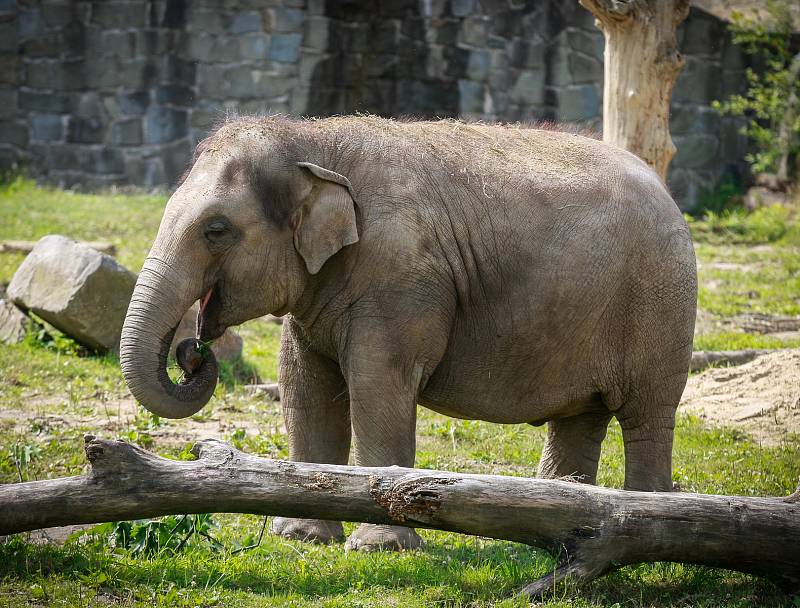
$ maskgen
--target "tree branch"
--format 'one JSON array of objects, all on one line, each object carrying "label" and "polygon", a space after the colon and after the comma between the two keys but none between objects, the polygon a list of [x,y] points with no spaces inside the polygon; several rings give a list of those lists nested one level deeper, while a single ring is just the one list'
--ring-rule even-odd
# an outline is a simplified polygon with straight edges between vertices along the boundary
[{"label": "tree branch", "polygon": [[556,571],[526,587],[524,593],[537,596],[568,576],[582,583],[622,565],[653,561],[672,561],[722,567],[770,577],[790,590],[800,590],[800,505],[792,499],[734,497],[672,493],[626,492],[565,481],[468,474],[394,467],[372,468],[278,461],[251,456],[221,442],[208,439],[195,445],[196,462],[174,461],[159,457],[130,444],[86,437],[85,449],[92,468],[87,476],[0,485],[0,535],[47,527],[145,518],[171,514],[231,512],[389,524],[444,530],[515,541],[546,549],[560,557]]}]

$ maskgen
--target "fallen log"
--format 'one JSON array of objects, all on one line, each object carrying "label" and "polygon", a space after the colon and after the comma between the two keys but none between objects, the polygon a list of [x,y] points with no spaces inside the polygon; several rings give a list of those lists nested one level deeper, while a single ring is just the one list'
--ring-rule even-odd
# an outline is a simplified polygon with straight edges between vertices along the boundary
[{"label": "fallen log", "polygon": [[672,561],[726,568],[769,577],[791,593],[800,592],[800,490],[787,498],[760,498],[671,493],[651,493],[614,490],[567,481],[470,474],[393,467],[373,468],[278,461],[254,457],[217,440],[204,440],[193,448],[197,461],[171,461],[124,442],[101,440],[87,435],[84,448],[91,467],[88,475],[0,486],[0,535],[48,527],[153,517],[169,514],[231,512],[389,524],[444,530],[520,542],[548,550],[558,558],[556,570],[522,590],[531,597],[545,593],[566,576],[581,584],[623,565],[655,561]]},{"label": "fallen log", "polygon": [[690,366],[690,372],[698,372],[717,364],[740,365],[751,361],[757,357],[775,351],[763,349],[745,349],[747,350],[729,351],[693,351]]},{"label": "fallen log", "polygon": [[[7,240],[0,242],[0,253],[22,253],[26,254],[30,253],[38,241]],[[112,243],[104,242],[85,242],[84,244],[102,253],[112,256],[116,255],[116,248]]]}]

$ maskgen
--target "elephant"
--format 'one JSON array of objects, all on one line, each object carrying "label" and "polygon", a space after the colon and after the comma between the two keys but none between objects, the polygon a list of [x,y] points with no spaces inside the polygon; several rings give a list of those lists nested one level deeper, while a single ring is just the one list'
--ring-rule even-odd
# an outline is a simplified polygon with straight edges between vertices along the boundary
[{"label": "elephant", "polygon": [[[672,449],[676,409],[686,383],[692,348],[697,286],[695,254],[685,219],[659,176],[635,155],[591,137],[554,129],[445,120],[403,121],[366,116],[314,119],[273,116],[229,118],[198,145],[192,165],[166,205],[158,232],[133,292],[121,337],[120,362],[129,390],[142,405],[165,419],[191,416],[211,399],[217,379],[217,363],[206,345],[230,327],[267,314],[285,317],[279,357],[279,386],[292,461],[348,464],[352,442],[354,463],[361,466],[414,466],[417,405],[455,418],[549,426],[537,475],[548,478],[570,477],[595,484],[601,445],[612,417],[618,420],[624,444],[626,489],[645,491],[672,490]],[[422,541],[412,528],[362,524],[346,539],[348,548],[361,550],[414,548]],[[325,542],[344,538],[341,522],[276,517],[270,530],[288,537]],[[176,355],[185,379],[175,384],[166,373],[167,355],[174,330],[189,306],[200,300],[196,339],[182,344]]]}]

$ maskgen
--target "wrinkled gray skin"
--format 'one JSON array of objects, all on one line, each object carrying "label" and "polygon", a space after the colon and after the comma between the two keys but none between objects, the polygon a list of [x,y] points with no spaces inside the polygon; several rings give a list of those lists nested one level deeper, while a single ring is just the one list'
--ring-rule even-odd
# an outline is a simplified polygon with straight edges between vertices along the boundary
[{"label": "wrinkled gray skin", "polygon": [[[358,466],[414,465],[416,404],[451,416],[505,423],[548,424],[548,434],[538,473],[546,477],[573,476],[595,482],[601,443],[612,415],[620,422],[625,448],[625,488],[665,492],[671,489],[671,456],[675,411],[685,384],[691,352],[696,296],[696,268],[689,233],[681,214],[656,174],[633,155],[593,139],[550,131],[452,123],[400,123],[369,117],[300,121],[275,118],[233,120],[202,144],[191,172],[169,201],[157,237],[137,283],[122,335],[121,358],[124,375],[134,396],[153,413],[170,418],[192,415],[210,399],[217,378],[214,357],[184,348],[178,362],[189,374],[184,385],[172,385],[164,370],[171,334],[190,304],[212,293],[198,321],[201,340],[215,339],[228,327],[268,313],[287,315],[280,352],[280,384],[292,460],[347,464],[352,442]],[[363,524],[347,540],[351,549],[410,548],[421,542],[413,529]],[[327,541],[343,536],[340,522],[277,518],[271,530],[290,537]]]}]

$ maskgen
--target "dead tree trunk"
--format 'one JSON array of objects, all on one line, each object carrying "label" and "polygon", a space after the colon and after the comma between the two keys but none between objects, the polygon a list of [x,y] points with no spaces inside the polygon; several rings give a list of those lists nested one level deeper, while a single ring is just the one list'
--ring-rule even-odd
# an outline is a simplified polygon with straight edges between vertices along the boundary
[{"label": "dead tree trunk", "polygon": [[603,122],[603,139],[636,154],[656,170],[665,180],[669,164],[676,150],[669,133],[669,108],[672,89],[684,62],[677,48],[676,28],[688,15],[690,0],[579,0],[580,4],[593,13],[605,36]]},{"label": "dead tree trunk", "polygon": [[544,548],[560,558],[555,572],[527,586],[524,592],[532,596],[552,590],[555,583],[568,576],[583,583],[622,565],[654,561],[669,561],[702,564],[769,576],[791,591],[800,591],[800,491],[787,498],[755,498],[613,490],[566,481],[443,472],[392,467],[372,468],[276,461],[247,455],[224,443],[208,439],[195,446],[196,461],[184,462],[165,459],[123,442],[86,438],[86,454],[92,466],[89,475],[0,486],[0,535],[60,525],[91,523],[189,513],[232,512],[403,525],[506,539]]}]

